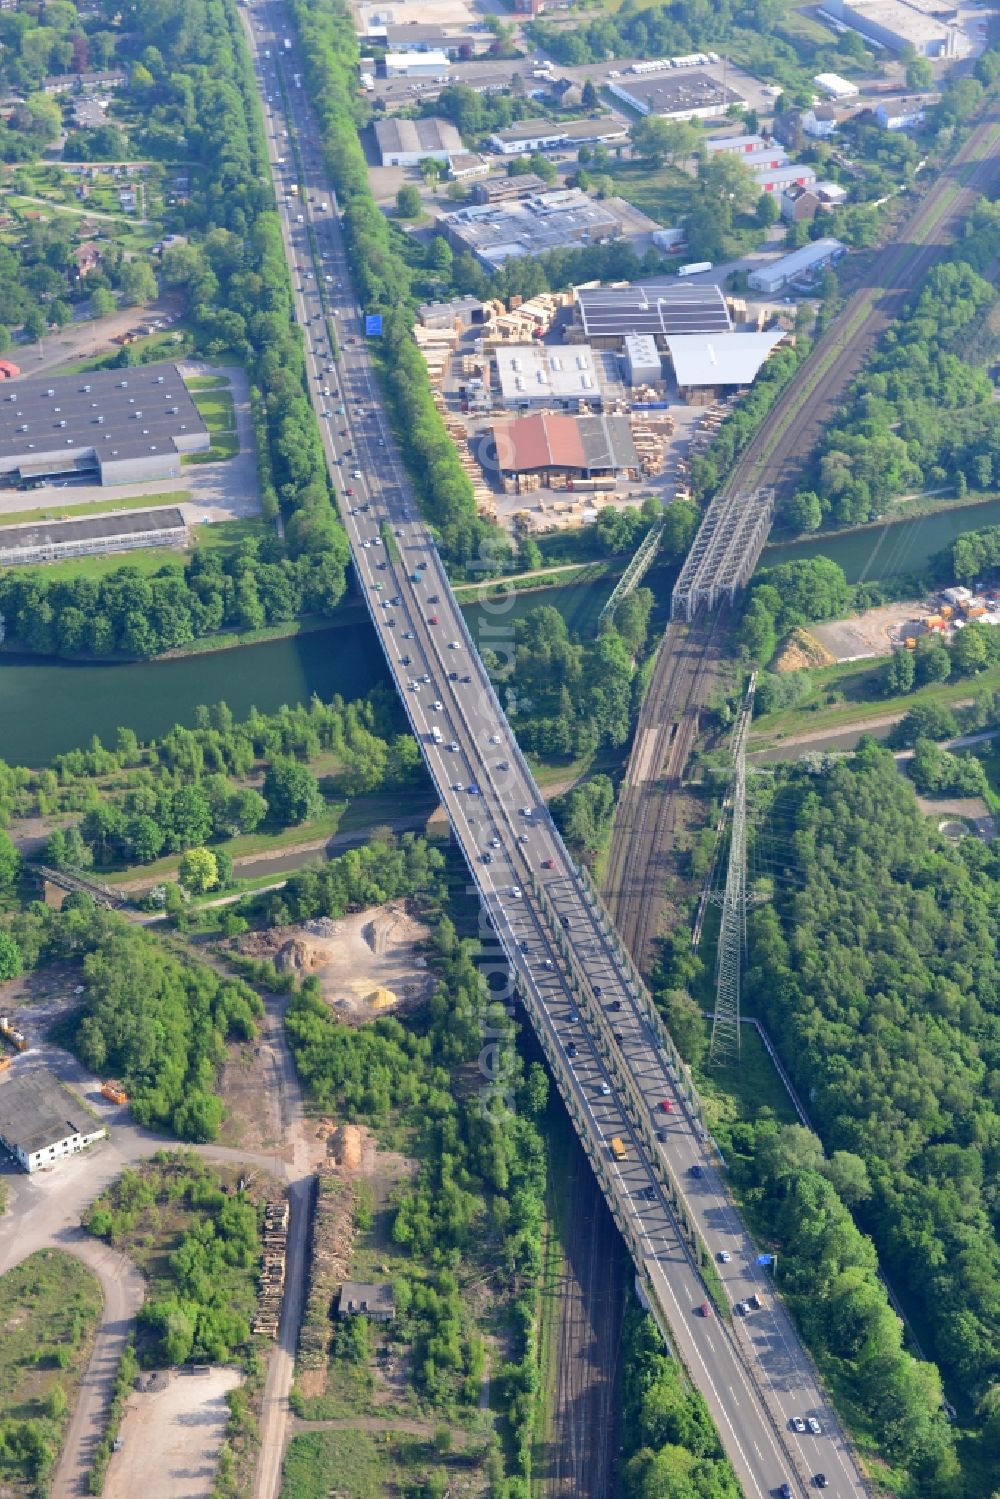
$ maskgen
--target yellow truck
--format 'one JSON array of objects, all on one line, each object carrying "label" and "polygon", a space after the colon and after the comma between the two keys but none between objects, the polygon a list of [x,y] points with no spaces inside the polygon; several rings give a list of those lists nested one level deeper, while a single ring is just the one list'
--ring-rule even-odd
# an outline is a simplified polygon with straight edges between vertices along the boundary
[{"label": "yellow truck", "polygon": [[610,1145],[610,1150],[615,1160],[620,1161],[626,1160],[628,1156],[627,1150],[625,1145],[621,1138],[616,1136],[611,1138]]}]

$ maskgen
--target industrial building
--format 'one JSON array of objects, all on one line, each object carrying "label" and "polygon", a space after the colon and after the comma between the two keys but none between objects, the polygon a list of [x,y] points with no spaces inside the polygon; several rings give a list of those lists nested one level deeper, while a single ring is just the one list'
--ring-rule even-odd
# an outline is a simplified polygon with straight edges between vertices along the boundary
[{"label": "industrial building", "polygon": [[14,566],[58,561],[78,556],[104,554],[158,546],[184,546],[188,537],[182,511],[175,506],[58,521],[40,520],[13,526],[0,526],[0,566]]},{"label": "industrial building", "polygon": [[507,202],[545,192],[547,184],[534,173],[529,172],[511,176],[495,176],[486,181],[477,182],[472,191],[472,196],[475,202],[493,204]]},{"label": "industrial building", "polygon": [[571,149],[583,144],[609,144],[628,140],[628,131],[626,125],[609,115],[595,119],[554,122],[544,119],[531,119],[503,129],[490,136],[490,145],[493,150],[504,155],[532,154],[536,152]]},{"label": "industrial building", "polygon": [[376,121],[374,128],[382,166],[413,166],[426,159],[447,163],[451,155],[463,153],[462,141],[458,131],[450,121],[440,118],[405,119],[397,117],[389,117]]},{"label": "industrial building", "polygon": [[484,321],[484,307],[481,299],[470,295],[453,299],[423,304],[417,309],[421,327],[429,329],[438,329],[461,330]]},{"label": "industrial building", "polygon": [[727,109],[734,105],[744,105],[748,102],[743,95],[704,72],[671,72],[661,75],[640,77],[606,83],[610,92],[641,115],[654,115],[669,119],[683,120],[717,118],[724,115]]},{"label": "industrial building", "polygon": [[344,1282],[338,1297],[337,1314],[340,1318],[356,1315],[364,1316],[373,1321],[388,1322],[394,1319],[396,1313],[393,1288],[390,1282],[374,1283]]},{"label": "industrial building", "polygon": [[680,393],[687,398],[709,391],[722,395],[749,387],[773,351],[786,335],[783,329],[773,329],[763,332],[729,332],[711,335],[672,335],[667,338],[667,347]]},{"label": "industrial building", "polygon": [[471,251],[487,269],[496,269],[510,258],[537,255],[568,246],[602,243],[619,238],[622,233],[622,218],[615,210],[615,200],[595,201],[578,189],[563,189],[548,192],[512,202],[471,206],[442,216],[439,222],[443,234],[457,251]]},{"label": "industrial building", "polygon": [[758,169],[754,174],[758,186],[761,192],[776,193],[780,196],[781,192],[793,184],[802,187],[810,187],[816,182],[816,173],[811,167],[798,163],[789,162],[784,165],[773,168],[769,167]]},{"label": "industrial building", "polygon": [[747,276],[749,289],[773,296],[800,278],[808,278],[837,261],[846,251],[846,245],[832,237],[825,237],[812,242],[768,265],[756,269]]},{"label": "industrial building", "polygon": [[7,1150],[21,1168],[29,1174],[49,1165],[58,1159],[79,1152],[105,1136],[106,1131],[47,1071],[32,1071],[19,1074],[0,1084],[0,1146]]},{"label": "industrial building", "polygon": [[386,78],[428,78],[441,79],[445,77],[450,66],[448,56],[443,51],[428,51],[424,52],[387,52],[384,61]]},{"label": "industrial building", "polygon": [[638,468],[639,462],[628,419],[622,416],[575,416],[544,413],[495,422],[492,428],[497,468],[501,475],[537,474],[546,479],[557,477],[581,479],[610,478]]},{"label": "industrial building", "polygon": [[364,40],[367,44],[385,47],[387,51],[395,53],[412,52],[442,52],[452,60],[460,57],[464,60],[484,54],[494,42],[492,33],[467,29],[457,30],[437,24],[409,23],[398,25],[371,26]]},{"label": "industrial building", "polygon": [[860,91],[857,85],[834,73],[826,72],[816,75],[812,80],[814,85],[829,97],[838,100],[843,100],[857,96]]},{"label": "industrial building", "polygon": [[602,395],[593,353],[586,345],[507,344],[497,347],[494,352],[503,403],[510,408],[538,406],[576,410],[582,405],[600,406]]},{"label": "industrial building", "polygon": [[491,163],[489,159],[479,153],[462,151],[450,154],[448,158],[449,174],[452,180],[461,181],[487,176],[491,170]]},{"label": "industrial building", "polygon": [[159,364],[75,375],[22,378],[3,385],[0,395],[0,473],[20,482],[86,476],[89,482],[113,485],[181,476],[181,454],[208,451],[210,436],[176,366]]},{"label": "industrial building", "polygon": [[717,285],[695,284],[681,281],[608,287],[580,287],[575,289],[577,317],[585,337],[598,347],[621,348],[627,335],[650,335],[663,350],[667,335],[728,332],[732,326],[729,310],[723,293]]},{"label": "industrial building", "polygon": [[947,3],[929,0],[922,4],[919,0],[827,0],[825,8],[832,16],[888,49],[898,52],[912,46],[917,54],[931,58],[953,59],[966,55],[969,49],[969,41],[965,33],[951,21],[957,16],[957,8]]},{"label": "industrial building", "polygon": [[624,342],[623,360],[626,377],[630,386],[655,386],[662,378],[662,364],[661,355],[654,337],[648,334],[626,335]]},{"label": "industrial building", "polygon": [[703,147],[706,155],[710,158],[721,154],[738,153],[745,155],[751,155],[759,151],[768,149],[774,142],[758,134],[711,137],[704,142]]}]

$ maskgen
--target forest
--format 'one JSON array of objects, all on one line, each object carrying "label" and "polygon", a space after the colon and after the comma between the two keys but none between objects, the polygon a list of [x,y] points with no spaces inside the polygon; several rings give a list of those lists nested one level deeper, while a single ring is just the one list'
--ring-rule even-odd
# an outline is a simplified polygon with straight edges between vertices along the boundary
[{"label": "forest", "polygon": [[258,996],[241,979],[223,979],[210,967],[178,955],[148,932],[96,906],[88,896],[74,894],[57,913],[38,902],[6,919],[0,937],[13,947],[13,974],[56,962],[81,964],[84,993],[67,1038],[91,1072],[121,1077],[129,1093],[132,1115],[141,1124],[172,1131],[184,1140],[214,1140],[223,1119],[223,1104],[213,1089],[228,1038],[252,1039],[263,1008]]},{"label": "forest", "polygon": [[[940,1366],[951,1400],[979,1427],[982,1471],[1000,1468],[1000,1431],[994,1418],[1000,1359],[1000,1255],[997,1244],[998,1127],[996,1077],[1000,1075],[997,1016],[1000,1000],[996,935],[1000,921],[1000,864],[995,846],[969,837],[950,847],[936,835],[888,752],[870,743],[822,774],[789,768],[775,786],[758,841],[760,868],[771,870],[774,898],[751,917],[747,994],[775,1037],[827,1151],[850,1153],[865,1167],[853,1207],[861,1227],[871,1235],[889,1279],[904,1291],[922,1343]],[[845,1293],[839,1317],[840,1357],[851,1361],[859,1396],[879,1421],[885,1420],[886,1385],[875,1341],[853,1342],[849,1279],[830,1288],[829,1315]],[[925,1448],[906,1459],[929,1465],[919,1494],[961,1493],[937,1431],[914,1419],[912,1430]],[[804,1226],[815,1223],[817,1185],[785,1175],[776,1222],[800,1202]],[[901,1426],[886,1436],[902,1457],[909,1437]],[[825,1316],[822,1297],[812,1316]]]}]

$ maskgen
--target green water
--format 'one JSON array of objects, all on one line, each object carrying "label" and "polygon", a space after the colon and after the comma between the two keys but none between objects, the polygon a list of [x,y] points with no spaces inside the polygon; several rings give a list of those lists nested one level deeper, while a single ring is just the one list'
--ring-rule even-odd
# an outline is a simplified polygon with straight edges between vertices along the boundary
[{"label": "green water", "polygon": [[[224,700],[238,718],[254,706],[265,712],[318,695],[326,700],[338,693],[346,699],[361,696],[377,683],[388,681],[388,672],[374,633],[366,623],[355,623],[311,634],[184,658],[127,664],[79,664],[27,656],[0,656],[0,759],[13,764],[41,765],[62,751],[88,744],[94,735],[112,745],[117,727],[130,726],[142,740],[160,736],[176,723],[192,724],[195,706]],[[501,627],[542,603],[557,606],[572,631],[592,632],[613,580],[521,594],[510,601],[510,608],[496,613],[475,602],[464,608],[475,641],[485,645],[497,640],[486,627]]]},{"label": "green water", "polygon": [[982,504],[944,511],[850,533],[813,538],[808,541],[766,547],[759,566],[766,567],[787,561],[822,555],[840,563],[850,583],[923,571],[932,556],[965,532],[1000,524],[1000,498]]}]

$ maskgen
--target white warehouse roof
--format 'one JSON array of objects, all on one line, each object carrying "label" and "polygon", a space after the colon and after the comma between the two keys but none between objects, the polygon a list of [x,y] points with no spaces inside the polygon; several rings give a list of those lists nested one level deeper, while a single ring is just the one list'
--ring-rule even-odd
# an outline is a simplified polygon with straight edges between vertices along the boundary
[{"label": "white warehouse roof", "polygon": [[684,388],[703,386],[746,386],[751,384],[777,344],[785,337],[784,330],[777,329],[759,333],[730,332],[707,335],[671,335],[667,337],[667,346],[673,363],[678,386]]},{"label": "white warehouse roof", "polygon": [[503,399],[506,405],[593,402],[601,402],[601,389],[592,351],[587,345],[563,345],[512,344],[497,346],[495,355]]},{"label": "white warehouse roof", "polygon": [[824,237],[812,242],[771,263],[757,268],[748,275],[749,288],[768,292],[779,289],[803,273],[836,259],[846,251],[846,246],[834,237]]},{"label": "white warehouse roof", "polygon": [[820,89],[831,97],[836,98],[845,98],[857,96],[860,91],[858,86],[834,73],[827,72],[816,75],[812,81]]}]

